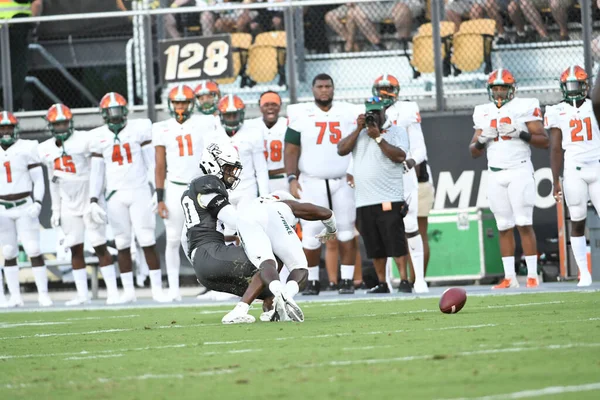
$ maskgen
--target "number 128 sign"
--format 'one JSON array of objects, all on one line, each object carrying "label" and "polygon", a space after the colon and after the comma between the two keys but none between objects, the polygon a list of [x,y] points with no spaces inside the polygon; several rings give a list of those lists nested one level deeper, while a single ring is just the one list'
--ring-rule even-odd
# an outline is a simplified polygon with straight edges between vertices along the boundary
[{"label": "number 128 sign", "polygon": [[231,40],[229,35],[219,35],[210,37],[198,37],[163,41],[159,43],[161,67],[164,81],[169,82],[175,81],[198,80],[210,79],[212,80],[230,77],[233,74]]}]

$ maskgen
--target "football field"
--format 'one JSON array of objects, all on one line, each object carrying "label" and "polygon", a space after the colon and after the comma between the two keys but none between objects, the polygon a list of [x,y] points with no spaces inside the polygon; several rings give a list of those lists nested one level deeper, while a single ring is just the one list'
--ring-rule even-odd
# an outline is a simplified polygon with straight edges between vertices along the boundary
[{"label": "football field", "polygon": [[491,291],[466,289],[470,296],[464,309],[459,314],[445,315],[438,310],[439,287],[427,298],[395,295],[381,297],[321,296],[310,301],[298,298],[306,317],[305,323],[266,323],[258,321],[261,306],[255,306],[250,312],[258,318],[256,324],[224,326],[220,322],[221,317],[232,308],[232,303],[216,305],[191,305],[151,308],[140,306],[123,308],[44,312],[0,312],[0,399],[275,399],[446,399],[469,398],[502,399],[507,398],[600,399],[600,291],[575,291],[575,284],[561,284],[566,290],[508,295],[482,295]]}]

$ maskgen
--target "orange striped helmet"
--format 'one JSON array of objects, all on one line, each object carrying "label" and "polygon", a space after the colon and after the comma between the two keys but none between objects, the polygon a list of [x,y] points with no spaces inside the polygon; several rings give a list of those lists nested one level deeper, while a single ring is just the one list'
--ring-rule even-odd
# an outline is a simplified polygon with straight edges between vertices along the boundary
[{"label": "orange striped helmet", "polygon": [[560,86],[563,96],[566,101],[577,101],[586,98],[589,90],[588,81],[588,76],[585,70],[581,67],[577,65],[571,65],[561,74],[560,81]]},{"label": "orange striped helmet", "polygon": [[384,100],[387,100],[393,103],[397,100],[400,90],[400,85],[398,79],[392,75],[388,74],[385,74],[378,77],[375,81],[372,88],[372,92],[374,96],[379,97]]},{"label": "orange striped helmet", "polygon": [[218,103],[221,97],[221,93],[218,84],[211,80],[209,80],[199,84],[194,91],[197,101],[198,110],[202,113],[206,115],[212,115],[216,112]]},{"label": "orange striped helmet", "polygon": [[507,103],[514,98],[516,87],[516,81],[512,73],[507,69],[499,68],[491,73],[488,78],[487,85],[488,95],[491,101],[495,103],[498,108]]},{"label": "orange striped helmet", "polygon": [[127,101],[121,94],[114,92],[109,92],[100,100],[100,108],[102,116],[111,131],[116,133],[125,127],[128,113]]},{"label": "orange striped helmet", "polygon": [[9,146],[13,144],[18,139],[19,135],[19,123],[17,118],[11,113],[7,111],[2,111],[0,114],[0,144]]},{"label": "orange striped helmet", "polygon": [[230,94],[221,99],[218,104],[218,108],[222,125],[229,136],[233,136],[241,127],[243,123],[245,114],[245,104],[238,96]]},{"label": "orange striped helmet", "polygon": [[188,85],[180,84],[171,89],[168,96],[168,105],[171,116],[176,118],[177,122],[182,123],[186,121],[194,111],[194,101],[195,99],[194,92]]},{"label": "orange striped helmet", "polygon": [[48,110],[45,117],[49,131],[51,132],[53,136],[62,141],[66,140],[73,134],[73,116],[71,110],[63,104],[58,103],[51,106]]}]

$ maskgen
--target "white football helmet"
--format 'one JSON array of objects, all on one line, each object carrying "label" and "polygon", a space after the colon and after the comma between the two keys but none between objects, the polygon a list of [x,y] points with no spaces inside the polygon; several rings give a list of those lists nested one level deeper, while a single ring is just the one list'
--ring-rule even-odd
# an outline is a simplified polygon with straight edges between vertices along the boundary
[{"label": "white football helmet", "polygon": [[210,143],[204,150],[200,164],[200,168],[205,175],[213,175],[221,179],[227,188],[233,190],[239,183],[239,178],[242,168],[238,152],[232,145],[225,143]]}]

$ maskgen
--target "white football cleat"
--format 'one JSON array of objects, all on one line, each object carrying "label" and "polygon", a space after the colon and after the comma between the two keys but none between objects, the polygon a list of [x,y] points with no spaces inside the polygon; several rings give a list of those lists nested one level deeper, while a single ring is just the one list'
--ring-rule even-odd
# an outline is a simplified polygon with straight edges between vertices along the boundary
[{"label": "white football cleat", "polygon": [[429,291],[427,284],[424,280],[418,280],[420,281],[415,281],[413,289],[414,289],[414,293],[419,294],[426,293],[430,292]]},{"label": "white football cleat", "polygon": [[180,302],[182,301],[182,297],[178,291],[171,292],[169,289],[168,295],[172,300],[174,302]]},{"label": "white football cleat", "polygon": [[591,285],[592,283],[592,279],[591,274],[587,274],[585,275],[581,275],[579,282],[577,285],[579,287],[587,287]]},{"label": "white football cleat", "polygon": [[53,303],[51,299],[48,294],[49,293],[41,292],[39,293],[38,294],[38,302],[41,307],[49,307],[53,305]]},{"label": "white football cleat", "polygon": [[82,297],[78,296],[77,296],[72,299],[66,302],[65,303],[66,306],[74,306],[86,304],[90,304],[91,302],[89,298]]},{"label": "white football cleat", "polygon": [[287,306],[286,302],[283,297],[282,292],[274,297],[273,303],[274,311],[271,321],[279,321],[283,322],[287,321],[291,321],[291,319],[287,312]]},{"label": "white football cleat", "polygon": [[24,305],[24,303],[20,295],[18,297],[16,296],[11,296],[7,303],[7,307],[10,308],[19,307],[23,307]]},{"label": "white football cleat", "polygon": [[171,297],[166,294],[161,290],[152,294],[152,298],[155,302],[162,303],[170,303],[174,300]]},{"label": "white football cleat", "polygon": [[123,304],[132,303],[137,301],[136,296],[134,291],[129,292],[125,291],[120,297],[117,303],[115,304]]},{"label": "white football cleat", "polygon": [[107,297],[105,305],[112,305],[119,304],[120,299],[118,295],[114,295],[116,296]]},{"label": "white football cleat", "polygon": [[272,310],[263,312],[259,317],[260,321],[265,322],[270,322],[272,319],[275,312],[275,311],[273,308]]},{"label": "white football cleat", "polygon": [[242,308],[238,304],[237,306],[222,318],[222,323],[225,324],[255,323],[255,317],[249,314]]},{"label": "white football cleat", "polygon": [[304,322],[304,316],[303,312],[291,296],[286,293],[282,293],[282,298],[285,305],[285,309],[288,316],[292,321],[299,322]]}]

